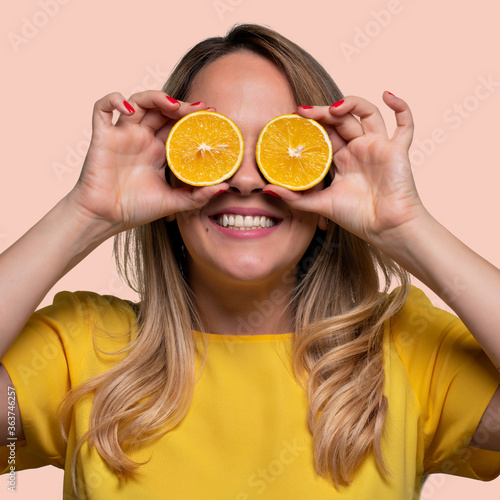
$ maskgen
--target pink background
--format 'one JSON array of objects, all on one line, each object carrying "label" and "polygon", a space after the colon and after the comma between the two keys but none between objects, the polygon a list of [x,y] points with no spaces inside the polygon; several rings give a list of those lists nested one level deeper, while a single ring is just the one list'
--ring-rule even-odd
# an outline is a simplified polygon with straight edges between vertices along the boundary
[{"label": "pink background", "polygon": [[[188,48],[205,37],[224,34],[229,27],[238,22],[256,22],[268,25],[309,50],[330,72],[345,94],[361,95],[383,108],[382,92],[387,89],[409,101],[417,125],[412,153],[415,179],[423,202],[435,217],[472,248],[499,267],[500,263],[498,225],[499,142],[500,86],[498,7],[490,0],[460,4],[453,0],[362,0],[355,2],[337,2],[330,0],[185,0],[181,2],[66,0],[25,0],[11,3],[0,19],[2,70],[2,181],[0,185],[0,251],[12,243],[70,190],[77,180],[88,142],[93,102],[114,89],[126,95],[147,88],[159,88],[176,62]],[[110,242],[106,243],[57,284],[43,303],[49,303],[57,290],[86,289],[133,298],[133,294],[118,279],[112,264]],[[500,479],[487,483],[439,475],[429,478],[420,498],[431,499],[500,498]],[[52,499],[62,497],[62,472],[51,467],[18,473],[17,499]],[[0,497],[8,499],[6,479],[0,480]],[[393,117],[383,109],[389,128],[394,126]],[[437,306],[443,303],[431,294]]]}]

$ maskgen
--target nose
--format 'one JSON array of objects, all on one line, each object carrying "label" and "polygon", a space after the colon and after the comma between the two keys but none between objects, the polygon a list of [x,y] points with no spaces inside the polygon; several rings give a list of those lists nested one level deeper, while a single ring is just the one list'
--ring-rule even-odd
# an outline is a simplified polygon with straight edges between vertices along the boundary
[{"label": "nose", "polygon": [[231,190],[240,192],[243,195],[248,195],[263,189],[267,184],[267,180],[264,178],[259,169],[255,157],[255,144],[249,146],[245,142],[245,148],[241,165],[236,172],[227,182],[229,185]]}]

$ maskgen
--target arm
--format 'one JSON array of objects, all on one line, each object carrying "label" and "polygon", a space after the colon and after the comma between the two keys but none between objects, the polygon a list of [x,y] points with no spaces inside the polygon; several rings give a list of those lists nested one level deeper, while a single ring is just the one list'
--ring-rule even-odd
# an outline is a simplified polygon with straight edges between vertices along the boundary
[{"label": "arm", "polygon": [[[458,315],[500,372],[500,310],[499,306],[500,292],[500,270],[478,255],[454,236],[425,211],[421,219],[415,219],[401,235],[399,244],[393,245],[386,253],[425,284],[444,300]],[[500,387],[490,403],[474,435],[471,444],[478,447],[500,452]]]},{"label": "arm", "polygon": [[94,223],[71,208],[71,200],[67,197],[62,200],[44,217],[20,239],[0,255],[0,318],[0,358],[2,358],[35,309],[52,287],[65,274],[108,237],[112,234],[107,231],[104,224]]},{"label": "arm", "polygon": [[[96,103],[93,116],[93,134],[89,150],[79,179],[73,190],[30,230],[0,256],[0,359],[4,355],[29,317],[51,287],[66,273],[106,239],[120,232],[177,212],[200,207],[221,187],[212,186],[201,189],[172,189],[165,180],[165,142],[169,131],[175,120],[192,111],[205,106],[199,105],[194,108],[185,103],[171,102],[161,91],[147,91],[132,96],[129,100],[133,107],[127,109],[123,96],[117,93],[109,94]],[[111,123],[114,109],[122,113],[116,124]]]},{"label": "arm", "polygon": [[[383,251],[436,293],[454,310],[476,339],[496,367],[500,372],[500,302],[500,271],[465,245],[447,230],[428,213],[424,211],[421,217],[414,219],[400,235],[396,243]],[[490,402],[471,442],[472,446],[500,452],[500,387]]]},{"label": "arm", "polygon": [[[74,189],[18,241],[0,255],[0,358],[2,358],[45,295],[59,279],[106,239],[120,232],[181,211],[199,208],[220,189],[221,185],[195,189],[172,189],[165,180],[165,143],[169,130],[174,122],[192,110],[205,108],[203,103],[194,108],[186,103],[173,102],[161,91],[149,91],[136,94],[126,103],[123,96],[117,93],[109,94],[96,103],[93,116],[93,134],[89,150],[79,179]],[[9,383],[6,371],[0,379],[0,390]],[[0,414],[0,429],[6,428],[7,414]],[[112,122],[113,110],[119,110],[120,116],[116,123]]]},{"label": "arm", "polygon": [[[296,208],[315,212],[333,221],[377,247],[434,291],[456,312],[494,364],[500,371],[500,335],[498,329],[500,322],[500,271],[466,246],[434,219],[423,206],[415,188],[407,153],[413,136],[413,122],[410,110],[405,102],[392,94],[384,93],[384,102],[395,112],[397,127],[393,137],[389,138],[380,112],[373,104],[356,97],[348,97],[330,108],[317,106],[312,109],[297,108],[300,114],[323,123],[331,138],[334,151],[335,177],[331,185],[322,191],[308,191],[296,194],[275,186],[269,187]],[[500,414],[500,394],[493,397],[473,440],[473,444],[488,449],[500,451],[500,426],[497,421]],[[487,415],[496,415],[497,426],[488,425],[488,438],[479,443],[479,436],[484,434],[488,420]]]}]

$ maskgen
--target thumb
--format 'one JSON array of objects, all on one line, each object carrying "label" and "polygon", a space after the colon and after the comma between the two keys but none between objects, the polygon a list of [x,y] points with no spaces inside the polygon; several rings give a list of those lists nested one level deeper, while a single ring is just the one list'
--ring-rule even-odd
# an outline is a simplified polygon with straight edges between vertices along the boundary
[{"label": "thumb", "polygon": [[328,203],[329,195],[327,192],[328,188],[320,190],[312,189],[304,191],[294,191],[272,184],[268,184],[262,189],[266,194],[283,199],[291,208],[302,211],[316,213],[331,219],[331,214],[328,213]]}]

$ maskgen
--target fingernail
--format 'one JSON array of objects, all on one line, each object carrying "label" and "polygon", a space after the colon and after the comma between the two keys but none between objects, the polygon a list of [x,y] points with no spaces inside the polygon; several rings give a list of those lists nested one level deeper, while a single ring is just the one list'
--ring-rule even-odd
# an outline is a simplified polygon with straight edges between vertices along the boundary
[{"label": "fingernail", "polygon": [[340,100],[332,104],[332,106],[336,108],[340,106],[340,105],[344,103],[344,99],[343,99],[341,100]]},{"label": "fingernail", "polygon": [[297,112],[293,112],[292,114],[299,114]]},{"label": "fingernail", "polygon": [[196,106],[202,103],[200,102],[202,101],[197,101],[199,102],[193,103],[192,102],[191,106]]},{"label": "fingernail", "polygon": [[221,190],[217,192],[211,197],[215,197],[225,192],[227,190]]},{"label": "fingernail", "polygon": [[307,109],[313,109],[313,106],[310,106],[304,105],[299,107],[302,107],[300,108]]},{"label": "fingernail", "polygon": [[278,198],[280,198],[282,197],[273,191],[268,189],[267,190],[263,190],[265,193]]},{"label": "fingernail", "polygon": [[135,109],[125,100],[124,99],[123,103],[129,113],[135,113]]},{"label": "fingernail", "polygon": [[166,98],[172,103],[176,104],[180,101],[178,101],[174,98],[167,95]]},{"label": "fingernail", "polygon": [[387,93],[393,96],[394,96],[394,94],[388,91],[387,92]]},{"label": "fingernail", "polygon": [[215,108],[213,107],[207,107],[206,110],[215,110]]}]

